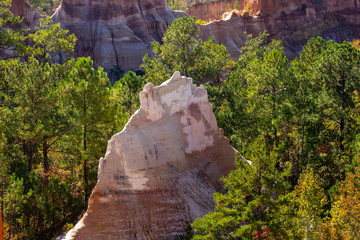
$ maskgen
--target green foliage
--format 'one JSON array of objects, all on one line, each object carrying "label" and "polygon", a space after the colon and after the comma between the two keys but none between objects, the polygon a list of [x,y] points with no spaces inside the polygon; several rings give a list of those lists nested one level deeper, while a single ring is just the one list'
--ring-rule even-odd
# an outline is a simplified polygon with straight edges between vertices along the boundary
[{"label": "green foliage", "polygon": [[124,111],[130,114],[133,114],[139,107],[139,93],[143,88],[146,83],[142,77],[131,71],[128,72],[128,73],[124,75],[125,76],[118,81],[117,81],[113,87],[114,91],[114,95],[122,99],[121,105],[124,107]]},{"label": "green foliage", "polygon": [[10,10],[11,0],[5,0],[0,2],[0,52],[1,56],[12,55],[8,53],[9,51],[22,49],[24,45],[21,43],[26,39],[23,34],[26,29],[17,29],[13,27],[20,23],[23,20],[19,17],[15,17]]},{"label": "green foliage", "polygon": [[156,55],[161,57],[162,60],[164,60],[165,64],[170,64],[172,69],[178,69],[183,72],[187,77],[192,67],[195,63],[196,58],[200,52],[200,45],[198,41],[194,39],[199,32],[199,27],[195,23],[195,18],[190,18],[184,17],[179,20],[175,20],[172,24],[168,29],[163,38],[163,46],[156,42],[152,44],[152,46]]},{"label": "green foliage", "polygon": [[360,168],[356,167],[353,172],[348,172],[345,180],[341,184],[338,195],[336,196],[336,200],[331,211],[331,220],[332,238],[335,239],[334,233],[336,233],[342,237],[337,239],[360,239]]},{"label": "green foliage", "polygon": [[223,45],[215,44],[213,38],[208,39],[207,41],[197,40],[199,29],[194,18],[183,17],[174,21],[165,34],[162,40],[163,44],[161,45],[157,42],[153,42],[152,45],[155,55],[154,59],[150,59],[147,55],[143,58],[144,63],[141,67],[145,72],[145,77],[148,82],[152,82],[155,84],[159,84],[169,77],[175,71],[179,71],[187,76],[191,77],[197,82],[207,80],[219,81],[223,76],[227,69],[231,68],[233,64],[227,51]]},{"label": "green foliage", "polygon": [[237,159],[236,164],[236,170],[232,171],[227,177],[223,178],[224,186],[227,190],[226,194],[218,193],[214,194],[215,208],[213,213],[209,213],[203,218],[196,219],[192,226],[196,234],[193,239],[250,239],[254,238],[263,239],[272,236],[273,232],[272,219],[271,213],[279,208],[279,201],[277,196],[285,194],[290,187],[286,179],[290,174],[290,166],[288,163],[282,164],[279,169],[278,165],[280,160],[276,150],[271,150],[274,146],[270,147],[267,142],[259,139],[251,147],[249,155],[249,163],[242,159]]},{"label": "green foliage", "polygon": [[293,193],[295,198],[299,205],[298,215],[300,219],[300,225],[298,230],[305,239],[318,239],[320,236],[321,216],[323,212],[323,207],[326,203],[327,199],[323,190],[319,185],[319,177],[314,174],[313,169],[309,169],[301,174],[298,184]]},{"label": "green foliage", "polygon": [[210,22],[204,21],[206,20],[196,19],[196,23],[200,25],[205,25],[209,23]]},{"label": "green foliage", "polygon": [[324,191],[319,184],[319,176],[314,174],[314,170],[310,168],[303,172],[300,177],[298,183],[293,192],[288,193],[286,196],[279,197],[282,207],[279,212],[274,212],[274,221],[281,229],[281,235],[287,239],[320,239],[322,224],[322,218],[324,211],[324,207],[327,202],[327,198]]},{"label": "green foliage", "polygon": [[265,45],[267,34],[265,33],[255,38],[249,37],[246,44],[242,49],[242,53],[233,71],[231,71],[228,78],[223,82],[215,86],[210,85],[206,86],[219,124],[225,131],[225,135],[229,137],[233,145],[238,149],[243,149],[260,134],[275,139],[279,138],[279,132],[282,127],[278,120],[281,116],[283,109],[285,96],[284,95],[288,76],[287,69],[289,65],[286,58],[282,52],[279,43],[275,41]]},{"label": "green foliage", "polygon": [[338,44],[331,42],[327,42],[319,38],[310,40],[299,58],[294,60],[289,64],[277,42],[265,44],[265,35],[249,39],[246,46],[242,49],[243,53],[236,64],[236,68],[230,74],[226,81],[216,86],[206,86],[213,104],[218,122],[232,142],[239,150],[244,149],[259,135],[269,139],[277,145],[281,143],[284,147],[283,152],[284,160],[292,161],[293,171],[292,181],[295,186],[300,173],[308,163],[319,172],[323,186],[328,190],[338,180],[342,178],[344,171],[351,162],[353,155],[350,149],[355,137],[354,130],[357,124],[352,114],[355,107],[353,100],[353,91],[358,89],[358,74],[356,74],[358,67],[359,52],[348,43]]},{"label": "green foliage", "polygon": [[[227,192],[214,194],[215,210],[193,223],[194,239],[359,239],[359,167],[360,137],[358,133],[360,120],[359,74],[360,58],[357,42],[339,44],[319,38],[309,40],[299,57],[290,62],[286,57],[278,41],[268,41],[266,32],[254,38],[250,35],[237,62],[233,63],[224,45],[215,44],[214,37],[204,41],[198,38],[199,28],[194,18],[182,18],[174,21],[160,43],[152,43],[155,57],[144,56],[144,77],[129,72],[112,87],[102,68],[94,68],[91,58],[69,59],[77,39],[45,17],[35,33],[25,36],[23,31],[13,27],[22,21],[9,11],[10,1],[0,1],[0,53],[3,57],[0,61],[0,167],[2,189],[0,198],[6,227],[5,235],[7,239],[51,239],[57,232],[71,227],[79,212],[83,210],[96,179],[98,160],[104,154],[107,140],[124,126],[127,119],[139,106],[139,92],[148,81],[157,85],[168,79],[176,69],[198,82],[207,82],[206,87],[219,125],[231,142],[249,161],[237,158],[236,169],[222,179]],[[123,73],[117,65],[111,73],[118,79]],[[40,7],[51,2],[36,1]],[[175,6],[183,1],[170,1]]]},{"label": "green foliage", "polygon": [[57,139],[61,132],[67,128],[68,123],[63,113],[59,111],[60,108],[59,93],[56,87],[61,79],[61,66],[46,64],[41,66],[37,60],[30,57],[27,62],[23,62],[18,59],[11,60],[6,63],[5,78],[2,80],[5,81],[8,88],[2,93],[4,108],[2,108],[3,113],[0,118],[4,125],[3,131],[12,145],[17,144],[23,148],[22,154],[27,157],[28,171],[32,171],[34,162],[39,159],[39,150],[43,144],[51,146]]},{"label": "green foliage", "polygon": [[[96,181],[98,159],[105,153],[106,143],[110,136],[122,128],[126,120],[125,108],[121,104],[125,102],[122,96],[116,94],[102,68],[94,69],[92,61],[88,58],[71,59],[67,56],[73,52],[76,39],[74,35],[69,35],[67,31],[61,29],[59,24],[52,24],[49,18],[42,19],[36,32],[25,37],[21,31],[15,31],[10,28],[12,23],[18,23],[20,19],[14,18],[8,10],[10,2],[2,1],[0,7],[1,14],[0,24],[7,28],[1,28],[1,49],[12,49],[11,59],[0,59],[0,169],[2,189],[0,198],[6,227],[4,235],[8,239],[50,239],[62,229],[64,225],[69,226],[84,208],[90,192]],[[129,79],[126,83],[132,89],[132,84]]]},{"label": "green foliage", "polygon": [[192,6],[197,5],[203,3],[214,1],[217,1],[215,0],[167,0],[167,2],[170,8],[174,10],[181,10],[185,11],[188,8]]},{"label": "green foliage", "polygon": [[[284,194],[278,194],[276,207],[266,213],[261,227],[254,227],[254,219],[242,219],[249,211],[236,205],[242,198],[237,195],[230,195],[236,190],[229,190],[226,199],[227,203],[220,206],[233,211],[219,210],[219,195],[215,199],[217,204],[213,213],[195,221],[193,226],[197,234],[194,238],[225,239],[238,238],[251,239],[256,228],[257,238],[267,237],[273,239],[357,239],[348,232],[356,233],[359,229],[355,223],[357,216],[350,220],[348,225],[335,224],[334,220],[323,222],[333,202],[327,202],[327,196],[332,195],[331,201],[341,192],[334,191],[339,181],[343,180],[346,172],[359,166],[351,160],[358,156],[359,147],[357,134],[359,114],[358,107],[359,99],[357,91],[359,87],[359,51],[347,42],[340,44],[318,38],[309,40],[298,58],[290,62],[285,57],[278,42],[266,42],[266,33],[254,38],[249,38],[235,67],[226,80],[214,86],[206,85],[219,125],[230,138],[231,143],[246,156],[253,154],[252,146],[262,139],[277,152],[278,165],[291,162],[291,173],[285,180],[294,187],[294,191]],[[236,186],[238,179],[244,179],[239,177],[231,179],[231,186],[242,192],[246,185],[245,181]],[[333,217],[340,216],[340,204],[338,201],[331,212]],[[236,171],[245,171],[246,166],[238,166]],[[265,209],[272,204],[265,202],[261,206]],[[346,212],[342,217],[351,213]]]},{"label": "green foliage", "polygon": [[355,136],[353,133],[356,126],[356,122],[351,114],[355,106],[353,102],[353,91],[359,88],[358,80],[359,52],[348,43],[338,44],[330,41],[326,42],[320,38],[315,39],[311,39],[305,47],[299,59],[292,61],[292,70],[295,77],[292,90],[291,104],[293,105],[294,120],[297,124],[294,127],[293,141],[298,160],[300,166],[311,164],[313,168],[318,170],[326,189],[333,185],[344,176],[344,171],[351,162],[353,155],[350,148]]},{"label": "green foliage", "polygon": [[19,178],[14,175],[10,178],[9,185],[10,186],[9,191],[4,201],[7,203],[5,208],[6,216],[5,221],[11,226],[10,230],[7,234],[10,236],[20,236],[24,239],[49,239],[51,236],[51,232],[57,227],[67,221],[71,221],[74,216],[70,216],[79,214],[81,203],[80,199],[73,196],[70,187],[63,183],[62,184],[60,179],[55,177],[51,178],[45,187],[37,175],[33,172],[24,178]]},{"label": "green foliage", "polygon": [[[64,98],[64,105],[69,106],[68,113],[72,118],[73,124],[72,128],[68,133],[69,135],[63,143],[65,148],[64,151],[71,152],[71,156],[81,160],[82,164],[82,176],[84,180],[85,202],[86,202],[90,194],[92,188],[96,185],[97,161],[104,153],[106,148],[106,142],[103,138],[108,139],[114,133],[117,128],[116,123],[116,117],[121,117],[117,114],[116,101],[112,103],[111,86],[110,82],[102,68],[94,69],[93,64],[90,58],[78,58],[75,62],[71,63],[74,66],[66,73],[64,85],[60,87],[66,91]],[[68,150],[69,146],[72,150]]]},{"label": "green foliage", "polygon": [[236,0],[234,3],[234,9],[239,10],[240,10],[240,5],[238,0]]},{"label": "green foliage", "polygon": [[167,0],[167,2],[170,8],[174,10],[186,10],[186,9],[188,6],[187,2],[184,0]]},{"label": "green foliage", "polygon": [[[51,177],[54,161],[56,157],[53,153],[55,145],[59,140],[71,127],[69,120],[62,108],[62,89],[58,88],[63,78],[63,65],[45,63],[41,66],[35,58],[30,57],[26,62],[15,59],[1,63],[6,66],[4,76],[1,80],[6,82],[7,88],[1,92],[2,100],[0,122],[2,122],[1,134],[5,139],[2,151],[3,156],[2,175],[2,183],[8,191],[2,196],[2,200],[8,208],[4,208],[4,216],[6,221],[10,226],[9,236],[22,236],[26,239],[42,239],[51,237],[66,221],[72,221],[81,210],[84,205],[79,204],[78,196],[72,193],[67,185],[59,179]],[[55,198],[50,202],[45,199],[51,196]],[[9,174],[17,175],[8,179]],[[55,194],[64,194],[59,197]],[[49,188],[49,192],[43,185]],[[47,216],[45,213],[53,213]]]},{"label": "green foliage", "polygon": [[245,12],[249,12],[247,13],[251,14],[253,13],[253,5],[254,3],[250,1],[246,4],[246,5],[243,11]]},{"label": "green foliage", "polygon": [[36,32],[28,36],[31,41],[32,41],[32,45],[26,49],[25,54],[26,55],[34,56],[42,62],[50,62],[54,60],[54,57],[60,54],[69,54],[73,52],[76,40],[75,34],[68,35],[69,31],[60,28],[60,23],[52,24],[51,18],[47,17],[40,20],[40,26],[36,28]]},{"label": "green foliage", "polygon": [[[147,54],[143,57],[143,62],[144,62],[141,66],[141,68],[145,71],[145,75],[144,76],[147,82],[150,82],[156,85],[160,85],[163,82],[170,78],[172,74],[169,70],[167,66],[157,58],[152,58],[151,60]],[[155,43],[153,44],[157,44],[159,43]]]},{"label": "green foliage", "polygon": [[56,8],[60,6],[60,4],[61,0],[29,0],[29,3],[35,8],[42,14],[46,16],[50,16],[55,12]]}]

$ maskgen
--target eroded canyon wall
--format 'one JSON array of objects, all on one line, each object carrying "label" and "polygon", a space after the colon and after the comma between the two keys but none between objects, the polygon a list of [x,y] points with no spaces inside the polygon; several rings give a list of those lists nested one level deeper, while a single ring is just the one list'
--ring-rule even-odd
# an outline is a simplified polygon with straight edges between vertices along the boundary
[{"label": "eroded canyon wall", "polygon": [[166,0],[141,0],[137,1],[117,0],[62,0],[61,5],[52,17],[55,22],[60,22],[62,27],[75,34],[78,40],[75,50],[76,56],[90,56],[94,59],[95,63],[109,70],[118,65],[122,70],[138,69],[145,54],[152,54],[151,41],[160,41],[168,26],[172,21],[178,17],[178,13],[171,10],[168,6]]},{"label": "eroded canyon wall", "polygon": [[350,41],[360,37],[360,0],[329,0],[325,1],[319,0],[253,0],[254,5],[252,14],[246,13],[239,14],[234,11],[228,14],[228,18],[225,20],[214,21],[209,24],[201,26],[201,32],[200,37],[204,39],[214,35],[216,42],[224,44],[229,50],[233,58],[239,57],[241,47],[245,43],[246,37],[244,33],[256,36],[265,30],[270,34],[270,38],[275,38],[281,40],[284,45],[286,55],[291,58],[297,56],[302,48],[309,38],[319,36],[329,40],[333,40],[337,42]]},{"label": "eroded canyon wall", "polygon": [[[169,24],[178,17],[183,16],[183,12],[172,11],[168,6],[166,0],[142,0],[136,1],[114,0],[62,0],[61,5],[52,17],[55,22],[60,22],[62,27],[68,29],[77,36],[78,40],[75,50],[75,56],[92,56],[96,65],[104,67],[108,72],[117,66],[124,70],[138,70],[144,54],[152,55],[151,41],[160,41]],[[247,34],[257,35],[265,30],[270,34],[270,38],[282,39],[286,55],[291,58],[296,57],[309,38],[319,36],[339,42],[360,38],[360,0],[238,0],[239,10],[228,13],[226,19],[214,21],[206,25],[201,25],[200,37],[204,39],[214,35],[216,42],[224,44],[229,50],[233,58],[237,59],[240,53],[240,49],[245,43]],[[195,5],[188,13],[192,16],[207,20],[221,17],[223,13],[234,6],[236,0],[219,0]],[[24,16],[24,24],[34,28],[40,15],[35,9],[31,8],[26,0],[14,0],[12,9],[17,15]]]},{"label": "eroded canyon wall", "polygon": [[[90,56],[94,59],[96,64],[102,66],[108,71],[118,65],[123,70],[138,69],[144,54],[152,54],[151,41],[160,41],[169,24],[176,18],[184,14],[172,11],[168,6],[165,0],[144,0],[138,1],[108,0],[104,1],[98,0],[63,0],[61,5],[52,18],[56,21],[61,22],[62,26],[68,29],[78,37],[76,52],[77,56]],[[271,38],[281,39],[284,43],[286,55],[291,58],[298,55],[302,47],[310,37],[320,36],[340,42],[359,38],[360,31],[359,27],[360,21],[360,0],[237,0],[240,12],[232,13],[225,21],[214,21],[209,24],[201,26],[201,38],[206,39],[211,36],[215,37],[216,42],[224,44],[229,50],[233,58],[237,59],[240,53],[240,49],[246,41],[246,34],[257,35],[265,30],[269,32]],[[206,20],[220,19],[223,13],[234,7],[236,0],[219,0],[195,5],[187,10],[187,14]]]},{"label": "eroded canyon wall", "polygon": [[222,130],[218,128],[212,108],[208,101],[206,89],[202,86],[198,87],[193,83],[191,78],[181,77],[179,72],[175,72],[171,79],[156,87],[149,82],[140,94],[141,107],[130,119],[123,130],[110,139],[105,157],[100,160],[98,176],[98,182],[89,200],[87,212],[78,224],[68,234],[66,239],[88,240],[99,239],[178,239],[185,235],[185,230],[195,218],[203,216],[213,209],[213,193],[222,189],[220,178],[234,168],[234,151],[224,136]]}]

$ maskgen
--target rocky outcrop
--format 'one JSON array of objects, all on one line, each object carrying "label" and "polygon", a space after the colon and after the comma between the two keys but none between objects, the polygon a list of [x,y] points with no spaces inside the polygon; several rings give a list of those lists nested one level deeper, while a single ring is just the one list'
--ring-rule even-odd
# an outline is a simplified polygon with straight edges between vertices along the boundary
[{"label": "rocky outcrop", "polygon": [[98,177],[98,182],[90,198],[87,212],[78,224],[68,234],[66,239],[178,239],[185,234],[185,230],[194,219],[202,216],[213,209],[213,192],[221,190],[220,177],[228,173],[234,166],[234,151],[223,134],[222,130],[218,128],[211,106],[208,101],[206,89],[202,86],[198,87],[192,83],[192,78],[181,77],[179,72],[175,72],[171,79],[156,87],[149,82],[140,94],[141,107],[132,117],[121,132],[113,136],[109,142],[105,158],[100,159]]},{"label": "rocky outcrop", "polygon": [[10,10],[16,16],[21,16],[23,19],[22,23],[22,27],[30,28],[34,30],[36,25],[37,25],[41,16],[40,13],[29,4],[28,0],[12,0],[12,4]]},{"label": "rocky outcrop", "polygon": [[145,54],[152,54],[151,45],[151,41],[160,41],[168,26],[178,16],[178,12],[173,12],[168,6],[166,0],[141,0],[137,1],[119,0],[62,0],[61,5],[51,18],[56,22],[60,22],[62,27],[75,34],[78,39],[75,50],[76,56],[91,56],[94,60],[95,64],[100,65],[107,70],[111,69],[115,66],[119,66],[122,70],[138,69]]},{"label": "rocky outcrop", "polygon": [[[242,14],[238,14],[234,11],[228,14],[228,17],[224,20],[215,21],[209,24],[201,26],[201,32],[200,37],[204,39],[214,35],[216,42],[222,43],[227,47],[234,58],[238,57],[240,53],[240,49],[244,44],[246,37],[244,33],[256,36],[265,30],[270,34],[270,38],[275,38],[281,40],[284,45],[286,55],[291,58],[297,56],[308,39],[312,37],[321,36],[326,39],[341,42],[345,40],[349,41],[360,37],[360,0],[329,0],[325,1],[315,0],[249,0],[248,2],[252,3],[251,13],[242,11]],[[243,2],[250,8],[248,3]]]}]

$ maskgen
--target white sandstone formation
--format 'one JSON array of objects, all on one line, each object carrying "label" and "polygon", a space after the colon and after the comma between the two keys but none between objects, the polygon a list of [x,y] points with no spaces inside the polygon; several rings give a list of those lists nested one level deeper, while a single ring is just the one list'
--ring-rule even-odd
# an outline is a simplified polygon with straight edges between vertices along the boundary
[{"label": "white sandstone formation", "polygon": [[206,89],[202,86],[198,87],[193,83],[191,78],[181,77],[179,72],[175,72],[171,79],[156,87],[149,82],[140,94],[141,107],[130,119],[122,131],[111,138],[105,157],[100,160],[98,176],[98,182],[90,198],[87,212],[74,229],[69,232],[66,239],[178,239],[185,234],[185,230],[194,219],[203,216],[213,209],[213,192],[223,189],[219,179],[233,169],[234,151],[223,134],[222,130],[218,128],[211,106],[208,101]]}]

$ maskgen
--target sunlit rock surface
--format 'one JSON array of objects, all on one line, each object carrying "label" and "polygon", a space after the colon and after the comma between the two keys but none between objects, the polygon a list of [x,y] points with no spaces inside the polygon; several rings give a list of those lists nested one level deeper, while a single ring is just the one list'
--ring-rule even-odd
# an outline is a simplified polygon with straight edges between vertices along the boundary
[{"label": "sunlit rock surface", "polygon": [[178,239],[185,234],[185,230],[195,218],[203,216],[213,209],[213,192],[222,190],[220,177],[227,174],[234,166],[234,151],[223,134],[222,130],[218,128],[214,114],[207,98],[207,92],[203,86],[198,87],[192,83],[192,78],[181,77],[179,72],[175,72],[171,79],[156,87],[150,83],[146,85],[140,95],[141,107],[131,118],[122,131],[111,138],[105,157],[100,160],[98,176],[98,182],[90,198],[87,212],[78,224],[68,234],[66,239]]},{"label": "sunlit rock surface", "polygon": [[270,38],[280,39],[284,46],[284,51],[288,57],[293,58],[298,55],[304,44],[312,37],[320,36],[328,40],[333,40],[337,42],[350,41],[360,37],[360,0],[251,0],[238,0],[241,12],[235,11],[222,15],[229,9],[233,8],[234,1],[226,0],[219,0],[219,1],[200,4],[186,11],[192,16],[206,20],[209,14],[205,13],[203,19],[202,15],[211,6],[214,10],[209,12],[217,15],[219,20],[223,16],[227,19],[214,21],[201,27],[200,37],[206,39],[211,36],[214,36],[215,42],[224,44],[228,49],[233,58],[237,59],[240,53],[240,49],[245,43],[247,34],[257,35],[265,30],[270,34]]}]

